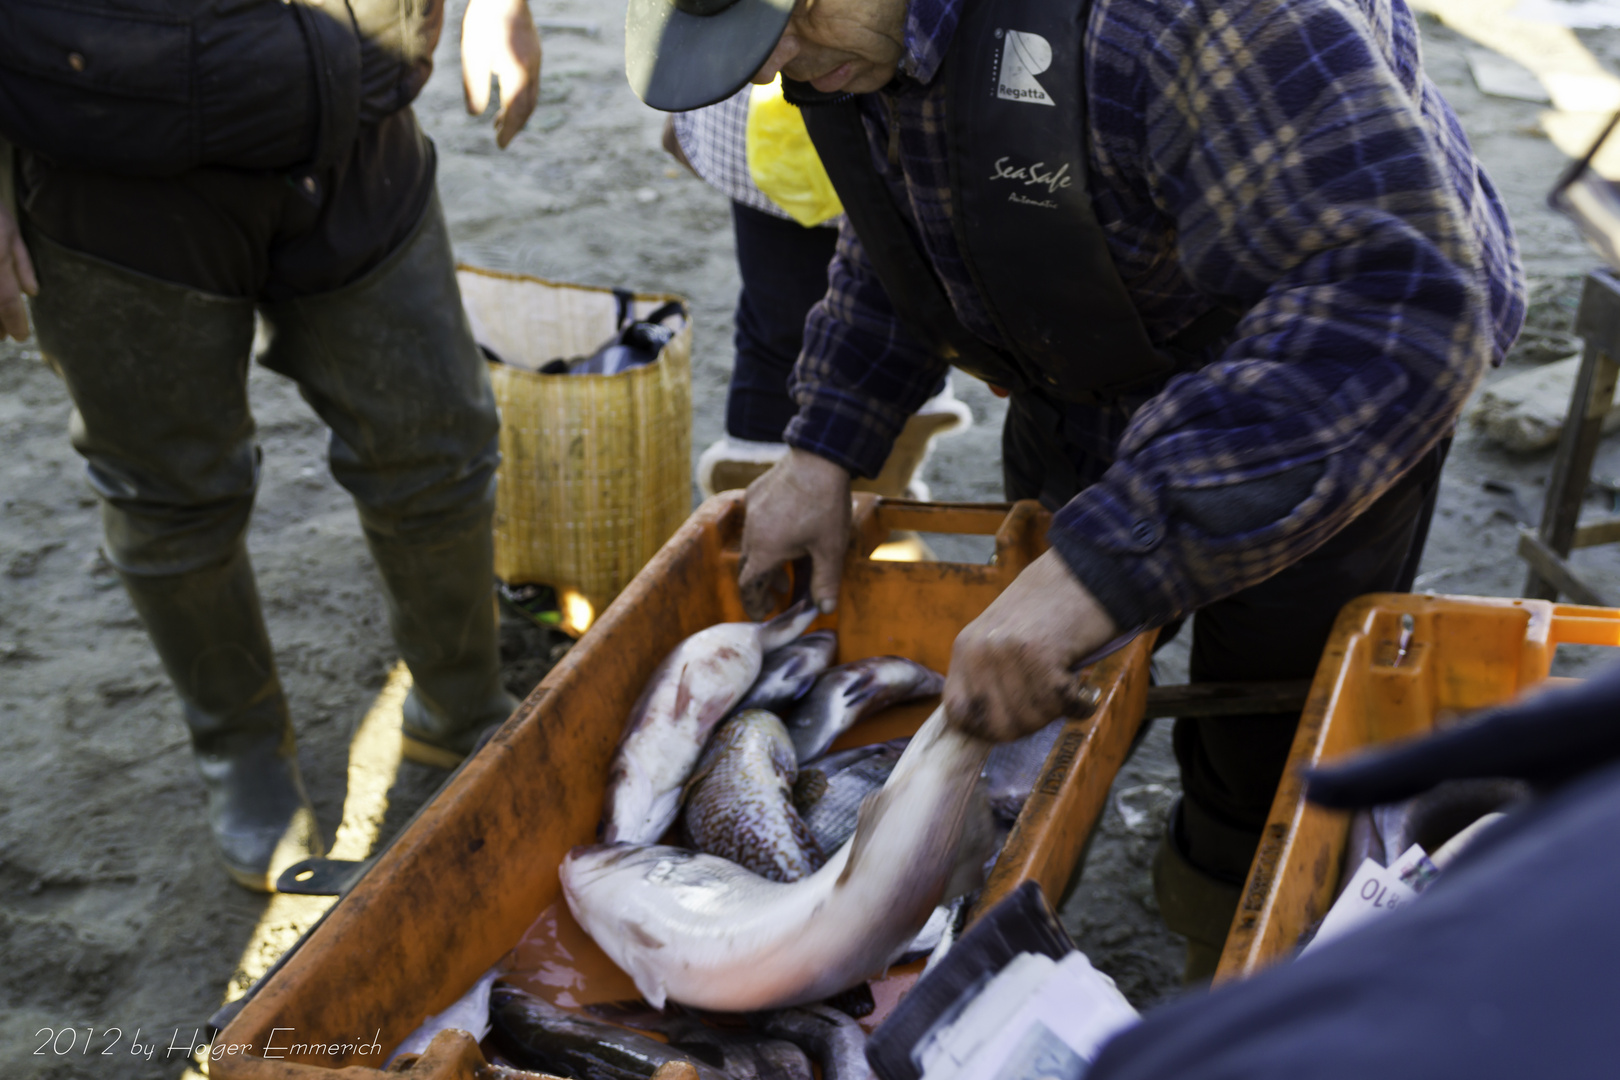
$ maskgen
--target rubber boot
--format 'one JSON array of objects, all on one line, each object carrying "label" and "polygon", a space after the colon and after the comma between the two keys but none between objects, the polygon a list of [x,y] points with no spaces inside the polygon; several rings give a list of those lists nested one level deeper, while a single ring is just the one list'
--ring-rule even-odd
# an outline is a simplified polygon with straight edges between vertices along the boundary
[{"label": "rubber boot", "polygon": [[1169,826],[1154,859],[1152,877],[1156,900],[1166,926],[1187,939],[1183,980],[1188,986],[1208,982],[1214,976],[1242,895],[1242,883],[1229,881],[1198,868],[1187,858],[1180,826],[1182,805],[1179,799],[1170,812]]},{"label": "rubber boot", "polygon": [[126,589],[180,697],[199,772],[207,790],[209,823],[229,875],[239,884],[255,891],[272,891],[277,875],[294,861],[325,853],[316,820],[299,774],[293,730],[275,666],[248,557],[240,548],[224,566],[162,577],[121,573]]},{"label": "rubber boot", "polygon": [[103,500],[105,546],[182,702],[183,712],[207,795],[209,824],[233,880],[250,889],[268,891],[284,866],[322,851],[320,835],[298,772],[293,734],[242,537],[251,511],[259,460],[244,386],[254,320],[251,300],[209,294],[155,279],[63,247],[31,229],[27,237],[43,286],[33,305],[39,344],[74,398],[73,443],[88,464],[88,478]]},{"label": "rubber boot", "polygon": [[396,643],[412,675],[413,684],[404,706],[401,743],[405,756],[418,763],[454,769],[474,749],[485,730],[504,721],[519,704],[502,686],[499,662],[498,615],[495,602],[492,534],[486,526],[432,544],[408,543],[367,530],[371,552],[385,582],[391,628]]},{"label": "rubber boot", "polygon": [[482,731],[507,717],[517,703],[501,687],[494,587],[492,522],[499,421],[486,365],[473,340],[458,290],[447,229],[435,198],[412,235],[372,271],[335,291],[261,305],[268,341],[263,363],[292,378],[331,430],[330,457],[333,475],[354,497],[371,552],[384,581],[393,638],[414,679],[404,714],[403,751],[414,761],[451,768],[474,748]]}]

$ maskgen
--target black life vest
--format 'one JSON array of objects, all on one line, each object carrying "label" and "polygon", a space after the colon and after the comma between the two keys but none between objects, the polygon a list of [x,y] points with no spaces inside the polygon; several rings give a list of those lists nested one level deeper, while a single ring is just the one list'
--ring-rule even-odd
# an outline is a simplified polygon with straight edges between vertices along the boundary
[{"label": "black life vest", "polygon": [[1006,348],[993,350],[963,326],[883,179],[871,166],[871,151],[855,95],[822,95],[807,84],[784,80],[786,98],[802,107],[806,126],[863,247],[898,314],[912,332],[956,366],[998,387],[1088,405],[1152,385],[1181,369],[1235,326],[1239,315],[1222,306],[1211,309],[1163,348],[1154,347],[1115,267],[1087,191],[1088,133],[1083,49],[1092,3],[1082,0],[967,0],[938,78],[944,78],[954,233],[960,253]]}]

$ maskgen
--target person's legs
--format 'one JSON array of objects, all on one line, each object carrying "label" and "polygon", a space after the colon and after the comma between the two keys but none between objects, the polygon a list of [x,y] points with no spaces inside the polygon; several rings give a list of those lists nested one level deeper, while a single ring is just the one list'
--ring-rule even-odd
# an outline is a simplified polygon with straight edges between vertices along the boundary
[{"label": "person's legs", "polygon": [[806,226],[732,202],[732,218],[741,286],[735,315],[734,362],[727,395],[726,432],[733,437],[756,442],[777,442],[798,409],[786,391],[788,379],[800,352],[805,320],[810,310],[827,292],[827,268],[834,254],[838,232],[836,228]]},{"label": "person's legs", "polygon": [[734,362],[728,386],[724,437],[706,448],[698,460],[698,483],[704,494],[745,487],[787,453],[782,434],[798,408],[788,394],[787,383],[801,346],[804,321],[811,307],[827,292],[827,267],[836,245],[837,229],[805,226],[732,202],[733,233],[741,285],[734,317]]},{"label": "person's legs", "polygon": [[[1295,680],[1312,678],[1340,608],[1364,593],[1410,590],[1434,506],[1448,439],[1433,450],[1366,511],[1310,555],[1267,580],[1200,610],[1194,618],[1190,674],[1193,682]],[[1189,938],[1189,979],[1213,974],[1298,725],[1297,713],[1178,720],[1173,737],[1184,789],[1155,864],[1155,887],[1166,925]]]},{"label": "person's legs", "polygon": [[42,288],[32,307],[41,349],[65,381],[75,404],[71,437],[102,500],[107,549],[176,689],[208,794],[210,823],[231,876],[249,888],[267,889],[283,866],[322,849],[319,834],[298,774],[292,730],[243,540],[256,488],[259,459],[244,387],[254,322],[251,301],[202,291],[150,277],[62,246],[25,221]]},{"label": "person's legs", "polygon": [[505,719],[516,703],[501,686],[494,591],[492,519],[498,419],[488,376],[463,313],[443,217],[436,200],[430,203],[417,229],[375,269],[341,289],[260,305],[271,338],[265,364],[297,381],[306,398],[331,428],[330,459],[334,475],[355,497],[366,538],[387,588],[391,629],[414,679],[405,717],[406,754],[419,761],[449,767],[470,751],[483,728]]}]

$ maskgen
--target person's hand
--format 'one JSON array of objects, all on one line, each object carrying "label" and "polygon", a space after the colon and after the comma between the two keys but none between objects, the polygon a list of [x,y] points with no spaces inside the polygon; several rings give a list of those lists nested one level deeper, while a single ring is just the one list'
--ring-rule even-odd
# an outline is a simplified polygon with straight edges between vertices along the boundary
[{"label": "person's hand", "polygon": [[699,175],[689,159],[680,143],[676,130],[674,114],[666,114],[661,134],[661,148],[695,176]]},{"label": "person's hand", "polygon": [[1067,567],[1056,550],[1049,550],[1028,566],[955,640],[943,700],[947,722],[966,733],[1001,743],[1033,733],[1060,716],[1087,716],[1095,702],[1088,700],[1073,664],[1115,638],[1119,632],[1110,616]]},{"label": "person's hand", "polygon": [[30,333],[29,317],[24,296],[38,295],[38,281],[28,253],[16,222],[4,208],[0,206],[0,341],[9,336],[20,342],[26,340]]},{"label": "person's hand", "polygon": [[489,103],[491,74],[499,80],[500,107],[495,120],[497,146],[504,149],[526,124],[537,103],[542,52],[541,42],[526,0],[469,0],[462,24],[461,55],[466,104],[469,114],[482,115]]},{"label": "person's hand", "polygon": [[753,618],[764,618],[774,608],[773,595],[783,581],[782,564],[807,555],[812,561],[810,596],[824,614],[836,607],[840,576],[849,539],[851,514],[850,475],[841,466],[814,454],[794,448],[780,462],[750,485],[745,494],[746,511],[739,576],[744,605]]}]

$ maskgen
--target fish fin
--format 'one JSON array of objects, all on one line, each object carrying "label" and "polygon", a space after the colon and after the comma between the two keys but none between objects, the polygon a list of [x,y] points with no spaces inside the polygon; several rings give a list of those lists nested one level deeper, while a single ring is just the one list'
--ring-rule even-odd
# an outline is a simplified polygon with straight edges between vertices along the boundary
[{"label": "fish fin", "polygon": [[786,808],[790,833],[809,864],[809,870],[813,873],[826,863],[826,855],[813,833],[796,810],[791,805]]},{"label": "fish fin", "polygon": [[836,884],[840,886],[846,883],[862,859],[871,835],[880,822],[888,803],[884,799],[884,790],[879,790],[868,795],[862,802],[857,815],[856,828],[849,842],[850,852]]},{"label": "fish fin", "polygon": [[818,768],[807,768],[800,771],[793,785],[792,800],[797,811],[802,814],[815,805],[826,793],[829,787],[829,782],[825,772]]},{"label": "fish fin", "polygon": [[982,886],[984,879],[984,866],[996,844],[996,825],[989,803],[987,785],[981,778],[976,784],[965,811],[964,822],[957,852],[957,860],[940,901],[945,904]]},{"label": "fish fin", "polygon": [[655,951],[664,948],[666,943],[650,933],[637,923],[628,923],[627,928],[631,936],[641,947]]},{"label": "fish fin", "polygon": [[672,715],[677,718],[684,715],[692,700],[692,696],[687,679],[689,665],[683,664],[679,678],[675,702]]},{"label": "fish fin", "polygon": [[768,652],[798,637],[819,614],[818,608],[807,599],[798,602],[778,616],[760,625],[760,643],[762,651]]}]

